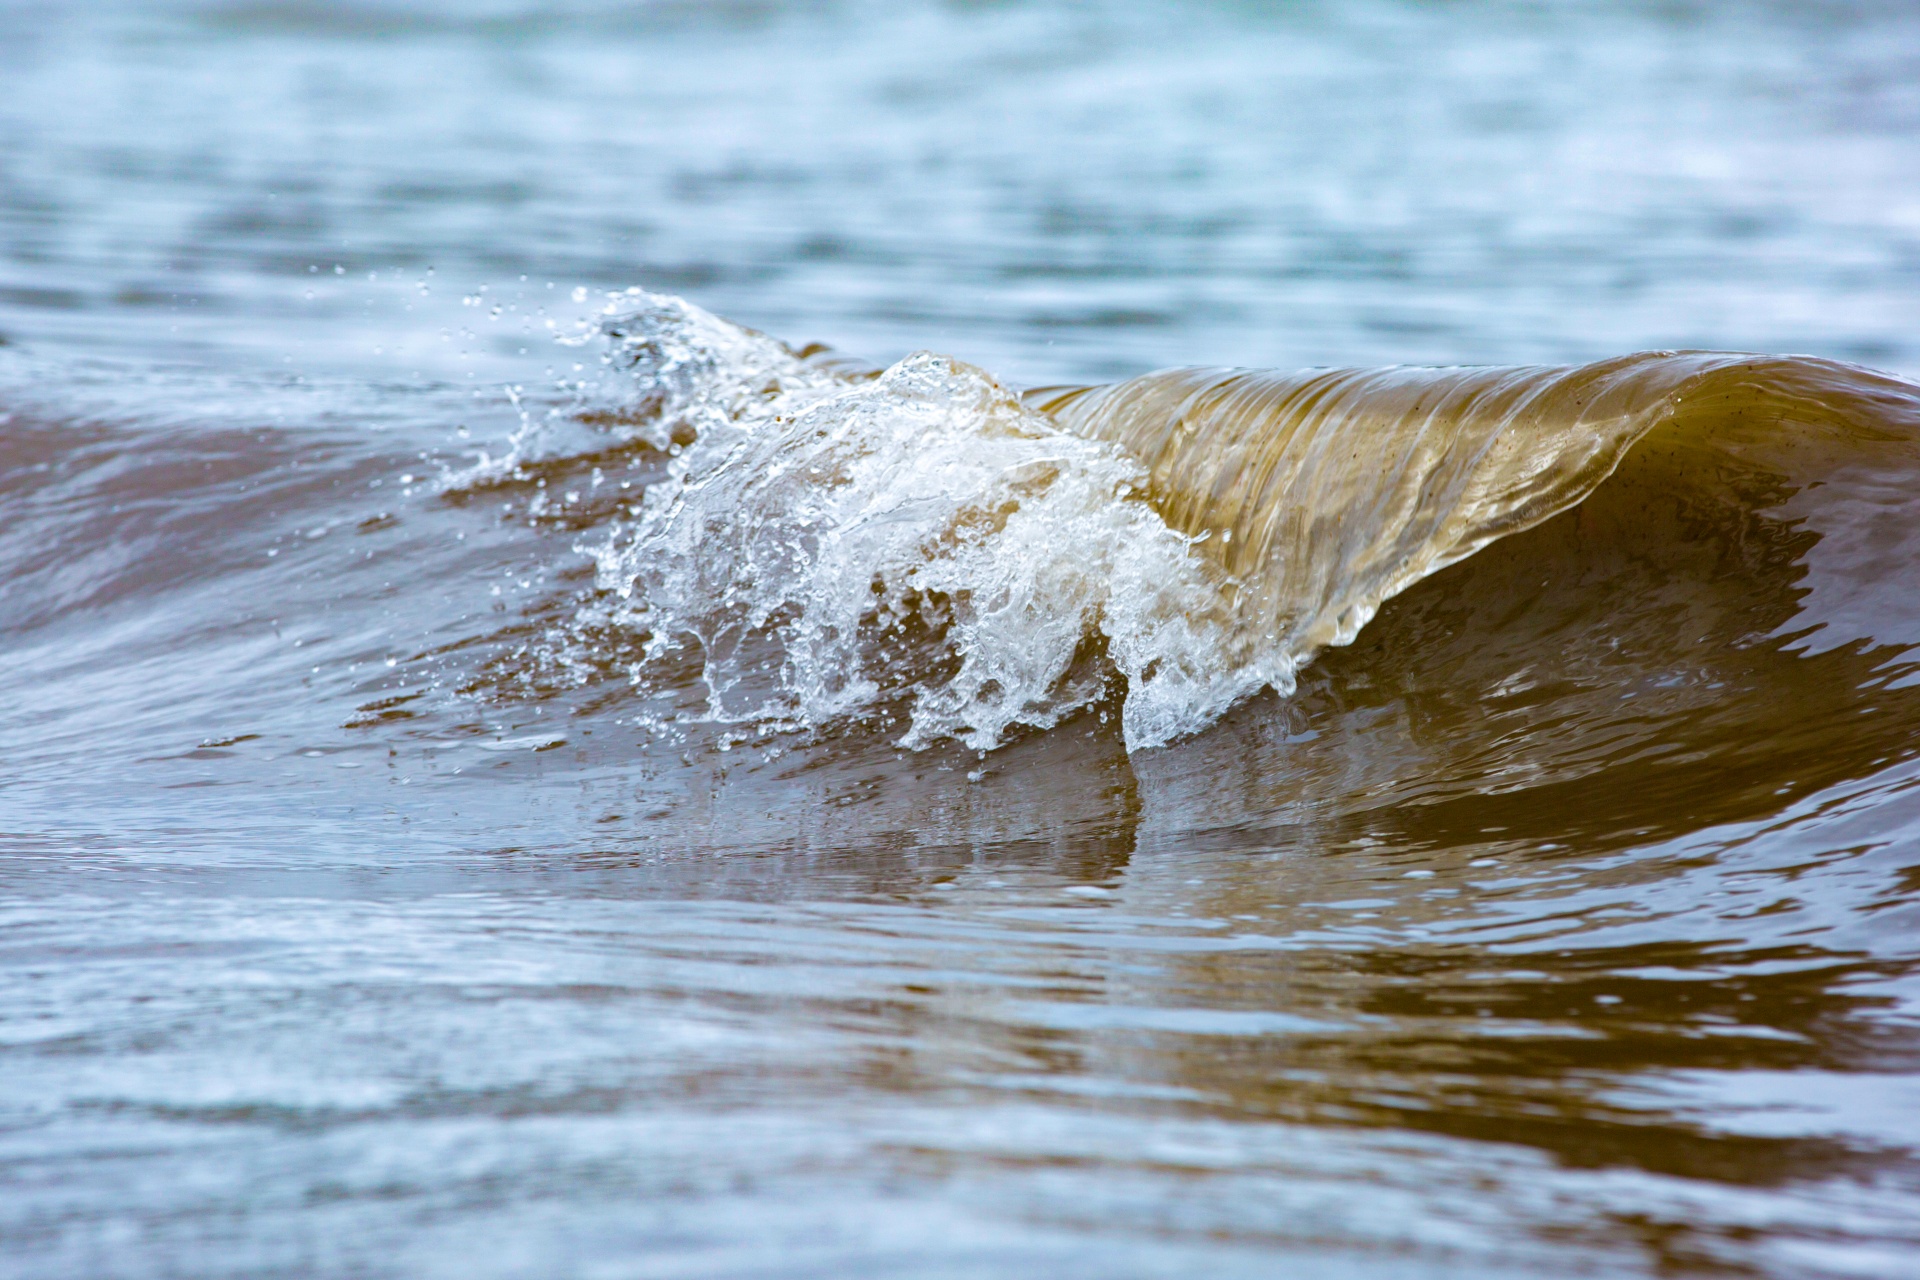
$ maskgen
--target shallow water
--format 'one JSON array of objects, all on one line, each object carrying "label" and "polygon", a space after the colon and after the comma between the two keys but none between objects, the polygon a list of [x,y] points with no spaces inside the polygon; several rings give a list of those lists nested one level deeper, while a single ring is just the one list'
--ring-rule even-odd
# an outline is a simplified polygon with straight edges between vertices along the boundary
[{"label": "shallow water", "polygon": [[[1920,23],[1905,6],[589,5],[0,6],[0,1204],[0,1273],[26,1275],[1089,1275],[1912,1274],[1920,1232],[1920,611],[1911,592],[1920,419]],[[1563,379],[1549,370],[1661,347],[1806,353],[1696,366],[1615,417],[1436,415],[1426,388]],[[1336,417],[1288,417],[1340,375],[1167,375],[1076,396],[1021,388],[1111,383],[1170,366],[1536,365],[1497,375],[1367,374]],[[892,370],[808,358],[631,285]]]}]

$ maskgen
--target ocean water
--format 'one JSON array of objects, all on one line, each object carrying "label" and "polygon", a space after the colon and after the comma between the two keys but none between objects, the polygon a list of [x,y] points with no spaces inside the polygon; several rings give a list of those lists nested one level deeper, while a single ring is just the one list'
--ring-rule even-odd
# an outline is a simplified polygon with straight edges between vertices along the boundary
[{"label": "ocean water", "polygon": [[0,3],[0,1276],[1920,1276],[1920,14],[1904,4],[596,3],[14,3]]}]

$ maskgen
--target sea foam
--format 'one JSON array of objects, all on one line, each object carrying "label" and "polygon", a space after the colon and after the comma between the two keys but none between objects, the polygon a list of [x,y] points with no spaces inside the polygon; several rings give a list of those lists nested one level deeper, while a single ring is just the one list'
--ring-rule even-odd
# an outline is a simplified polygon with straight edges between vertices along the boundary
[{"label": "sea foam", "polygon": [[1234,581],[1164,522],[1146,498],[1146,471],[1114,445],[1067,433],[981,369],[925,351],[872,376],[853,376],[802,358],[772,339],[728,324],[678,299],[641,294],[633,311],[607,321],[611,365],[626,372],[658,443],[677,455],[634,519],[595,547],[600,585],[618,596],[617,620],[648,635],[648,659],[695,649],[707,691],[706,715],[719,722],[811,730],[879,716],[904,722],[900,744],[919,748],[946,737],[989,750],[1018,726],[1045,728],[1117,691],[1128,748],[1151,748],[1203,727],[1233,703],[1266,686],[1291,689],[1295,659],[1248,644],[1235,622]]}]

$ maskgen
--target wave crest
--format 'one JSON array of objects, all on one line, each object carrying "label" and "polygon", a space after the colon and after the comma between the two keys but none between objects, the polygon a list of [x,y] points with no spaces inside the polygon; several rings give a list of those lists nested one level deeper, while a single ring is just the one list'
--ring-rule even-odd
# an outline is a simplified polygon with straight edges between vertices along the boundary
[{"label": "wave crest", "polygon": [[921,352],[866,380],[819,368],[790,352],[711,341],[713,318],[676,301],[608,324],[614,334],[645,333],[639,391],[703,426],[633,524],[597,549],[599,582],[623,600],[623,620],[649,633],[649,658],[696,647],[714,720],[815,730],[849,718],[904,719],[903,746],[920,747],[947,736],[989,750],[1017,725],[1044,728],[1102,699],[1115,677],[1125,684],[1122,726],[1130,749],[1154,746],[1203,727],[1233,702],[1266,685],[1291,688],[1293,662],[1242,643],[1231,579],[1170,529],[1144,497],[1146,471],[1114,446],[1066,432],[979,368]]}]

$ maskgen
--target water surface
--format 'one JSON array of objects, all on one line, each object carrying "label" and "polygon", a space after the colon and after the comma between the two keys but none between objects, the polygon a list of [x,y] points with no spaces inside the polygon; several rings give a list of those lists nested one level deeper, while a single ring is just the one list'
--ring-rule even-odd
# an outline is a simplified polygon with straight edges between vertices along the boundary
[{"label": "water surface", "polygon": [[[1910,590],[1920,474],[1920,26],[1906,6],[513,4],[0,6],[0,1261],[8,1275],[88,1275],[1907,1275],[1920,1242],[1919,613]],[[1649,356],[1607,404],[1499,401],[1632,352],[1771,352],[1769,359]],[[1363,372],[1394,365],[1499,365],[1498,373]]]}]

